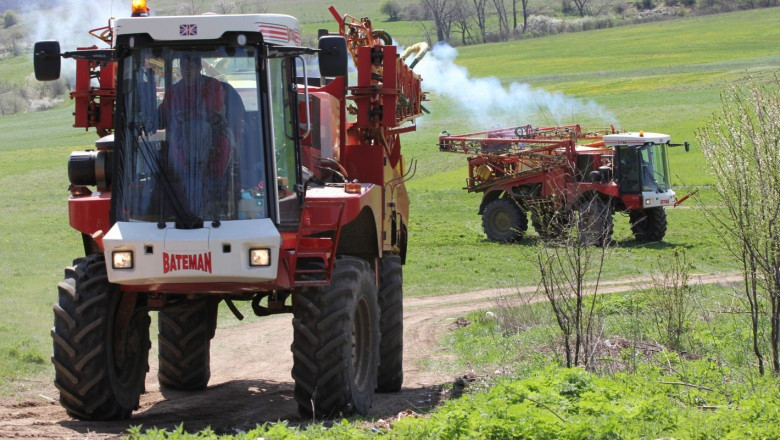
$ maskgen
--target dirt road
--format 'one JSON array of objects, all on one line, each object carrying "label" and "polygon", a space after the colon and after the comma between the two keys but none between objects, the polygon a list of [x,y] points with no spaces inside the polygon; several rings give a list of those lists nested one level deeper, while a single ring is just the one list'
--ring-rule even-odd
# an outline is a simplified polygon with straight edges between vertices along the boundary
[{"label": "dirt road", "polygon": [[[289,349],[293,335],[290,315],[278,315],[261,319],[255,322],[219,329],[212,343],[211,380],[207,390],[196,393],[161,391],[156,380],[156,356],[152,354],[150,361],[151,369],[146,380],[146,392],[141,399],[141,406],[131,420],[119,422],[82,422],[69,418],[57,401],[57,390],[49,383],[32,383],[20,402],[0,405],[0,438],[50,438],[93,439],[118,438],[132,425],[172,429],[182,422],[190,432],[210,426],[220,434],[252,429],[258,423],[287,420],[293,425],[307,422],[299,418],[293,396],[293,383],[290,375],[292,356]],[[448,356],[444,350],[436,350],[438,338],[449,329],[455,319],[473,310],[491,307],[497,298],[528,295],[535,291],[535,287],[482,291],[446,296],[406,299],[404,315],[405,331],[404,387],[400,393],[377,395],[370,415],[376,419],[392,416],[408,408],[432,407],[438,403],[442,395],[442,384],[452,381],[453,375],[424,369],[421,365],[423,359]],[[602,282],[601,294],[632,289],[634,280]],[[739,281],[739,276],[706,275],[695,277],[703,284]]]}]

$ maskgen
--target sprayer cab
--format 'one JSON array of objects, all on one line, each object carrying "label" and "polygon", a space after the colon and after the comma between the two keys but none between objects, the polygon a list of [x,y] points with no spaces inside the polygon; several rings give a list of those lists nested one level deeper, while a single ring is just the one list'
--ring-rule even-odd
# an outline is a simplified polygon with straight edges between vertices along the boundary
[{"label": "sprayer cab", "polygon": [[[304,56],[318,53],[322,73],[333,77],[346,75],[348,54],[344,36],[322,36],[318,50],[301,47],[298,21],[291,16],[268,14],[224,16],[151,17],[136,13],[134,17],[113,21],[109,49],[82,49],[61,54],[58,41],[37,42],[33,60],[37,79],[50,81],[59,77],[61,58],[77,58],[81,89],[71,93],[77,102],[77,126],[96,127],[103,138],[97,152],[74,153],[68,162],[73,191],[71,224],[91,237],[102,224],[109,223],[96,242],[110,262],[119,253],[127,258],[108,267],[108,280],[127,285],[142,285],[232,281],[276,283],[281,239],[280,229],[297,227],[304,198],[305,173],[299,164],[300,124],[311,124],[310,118],[299,122],[296,70],[306,72]],[[219,255],[211,265],[200,264],[171,276],[175,263],[164,265],[165,256],[187,254],[172,244],[171,234],[178,235],[183,248],[199,248],[198,255]],[[94,212],[76,208],[95,196],[84,186],[96,184],[101,191],[110,190],[110,218],[99,222],[90,217]],[[110,87],[92,87],[93,78],[110,81]],[[167,230],[211,230],[207,235]],[[309,101],[308,88],[302,101]],[[220,231],[234,231],[223,237]]]},{"label": "sprayer cab", "polygon": [[606,146],[614,149],[614,179],[618,186],[620,195],[641,195],[642,209],[674,205],[676,194],[671,188],[669,180],[669,168],[667,152],[667,147],[670,142],[670,136],[664,134],[639,132],[633,133],[629,132],[604,136],[603,140]]}]

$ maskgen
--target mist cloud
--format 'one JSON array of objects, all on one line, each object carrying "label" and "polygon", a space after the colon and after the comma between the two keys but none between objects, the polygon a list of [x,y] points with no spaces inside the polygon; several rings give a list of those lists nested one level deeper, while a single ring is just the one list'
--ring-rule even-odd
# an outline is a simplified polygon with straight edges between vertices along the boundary
[{"label": "mist cloud", "polygon": [[107,26],[110,17],[120,18],[129,16],[131,7],[130,0],[62,0],[55,6],[45,9],[31,9],[26,12],[31,25],[33,41],[52,40],[59,40],[62,51],[71,51],[79,47],[86,47],[94,45],[107,48],[106,44],[91,36],[88,32],[93,29]]},{"label": "mist cloud", "polygon": [[[505,126],[531,123],[532,124],[579,123],[578,117],[586,117],[591,121],[595,119],[606,124],[616,122],[614,115],[592,100],[585,100],[569,96],[559,92],[552,92],[539,88],[535,88],[526,83],[514,82],[505,87],[497,77],[472,77],[466,68],[455,63],[458,53],[456,49],[446,44],[436,44],[425,58],[414,68],[423,78],[423,90],[433,92],[431,99],[436,99],[436,95],[447,97],[455,102],[468,120],[487,129],[498,125]],[[536,121],[541,117],[544,121]]]}]

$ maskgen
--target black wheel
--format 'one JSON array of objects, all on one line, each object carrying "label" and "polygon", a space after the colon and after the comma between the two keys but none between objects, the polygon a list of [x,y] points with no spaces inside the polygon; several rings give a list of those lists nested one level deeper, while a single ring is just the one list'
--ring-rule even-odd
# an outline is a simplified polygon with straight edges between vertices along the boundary
[{"label": "black wheel", "polygon": [[381,336],[379,361],[376,391],[381,392],[396,392],[400,390],[403,382],[403,292],[402,284],[403,280],[401,257],[397,255],[386,255],[381,259],[380,286],[378,301],[380,310],[380,330]]},{"label": "black wheel", "polygon": [[376,385],[380,343],[379,312],[374,274],[367,262],[358,258],[341,257],[336,261],[331,277],[331,285],[301,289],[293,297],[294,319],[293,366],[292,375],[295,382],[295,396],[301,415],[305,417],[327,418],[333,416],[345,416],[353,413],[366,414],[371,406]]},{"label": "black wheel", "polygon": [[[103,254],[95,254],[74,260],[74,265],[65,269],[65,279],[58,285],[59,299],[54,308],[55,324],[52,330],[53,352],[52,360],[55,367],[55,384],[60,392],[60,402],[70,416],[86,420],[112,420],[129,418],[133,410],[138,408],[139,398],[144,389],[144,379],[148,370],[149,332],[149,315],[142,301],[137,300],[136,295],[121,292],[117,286],[108,282]],[[121,310],[129,312],[124,319],[119,312],[122,301],[131,303]],[[126,320],[126,324],[118,328],[117,320]]]},{"label": "black wheel", "polygon": [[563,237],[570,226],[572,221],[572,216],[571,211],[565,210],[561,210],[557,211],[550,208],[547,209],[539,207],[531,210],[531,221],[534,229],[542,240],[555,240]]},{"label": "black wheel", "polygon": [[578,223],[580,240],[582,244],[589,245],[603,246],[608,244],[612,241],[613,227],[613,211],[610,204],[598,197],[593,198],[581,201],[578,207],[579,215]]},{"label": "black wheel", "polygon": [[491,202],[485,207],[482,217],[482,224],[485,233],[490,240],[502,242],[510,242],[519,240],[523,238],[528,227],[528,221],[525,213],[515,200],[508,198],[500,198]]},{"label": "black wheel", "polygon": [[629,211],[629,217],[632,231],[637,241],[646,242],[660,241],[664,238],[667,228],[667,219],[664,207],[657,207],[641,210]]},{"label": "black wheel", "polygon": [[187,390],[200,390],[206,388],[210,377],[210,342],[213,336],[214,328],[212,321],[213,314],[210,306],[215,303],[205,298],[190,300],[183,300],[174,306],[161,310],[158,314],[159,319],[158,326],[159,360],[158,380],[161,386],[172,389]]}]

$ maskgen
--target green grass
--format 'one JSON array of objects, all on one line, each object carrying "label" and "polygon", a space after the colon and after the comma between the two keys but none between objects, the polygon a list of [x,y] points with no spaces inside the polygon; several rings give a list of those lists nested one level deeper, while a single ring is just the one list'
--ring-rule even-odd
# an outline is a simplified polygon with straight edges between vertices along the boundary
[{"label": "green grass", "polygon": [[[518,80],[585,99],[592,99],[617,116],[616,126],[624,129],[656,131],[670,134],[675,142],[690,141],[693,148],[687,153],[681,148],[673,149],[670,156],[672,179],[680,196],[687,194],[685,186],[712,185],[714,179],[704,172],[704,160],[694,134],[720,106],[720,92],[728,83],[742,80],[748,72],[760,80],[780,72],[780,50],[773,41],[780,31],[774,25],[780,17],[780,8],[769,9],[687,19],[521,41],[461,48],[457,63],[469,68],[473,77],[495,75],[505,84]],[[434,114],[421,120],[420,130],[405,139],[405,156],[419,158],[417,177],[407,184],[412,202],[409,259],[405,275],[407,292],[417,296],[534,283],[539,279],[533,267],[534,233],[521,245],[501,245],[485,241],[477,211],[481,196],[462,191],[467,173],[465,156],[439,153],[435,144],[438,133],[445,129],[455,134],[483,128],[463,117],[464,110],[442,97],[431,97],[439,100],[427,104]],[[663,244],[640,245],[630,239],[626,217],[615,216],[615,233],[623,258],[609,264],[604,271],[608,277],[637,275],[643,273],[649,261],[675,247],[686,248],[698,272],[734,271],[734,261],[722,246],[720,236],[709,228],[704,215],[698,210],[669,209],[669,232]],[[517,124],[573,123],[579,121],[550,121],[540,114],[516,115]],[[695,196],[708,204],[717,202],[707,190]],[[729,33],[720,31],[728,24]],[[695,206],[695,198],[686,205]]]},{"label": "green grass", "polygon": [[462,64],[476,76],[494,75],[513,80],[527,80],[544,75],[563,78],[590,73],[604,72],[615,76],[622,72],[632,74],[642,69],[658,69],[662,72],[673,66],[695,66],[708,63],[716,64],[728,61],[754,59],[778,54],[777,46],[773,42],[780,38],[780,29],[775,25],[780,17],[780,7],[726,14],[722,14],[600,30],[506,43],[465,47],[460,50],[463,57]]},{"label": "green grass", "polygon": [[[747,337],[747,318],[733,312],[730,286],[706,286],[689,291],[691,310],[681,354],[664,348],[656,343],[661,338],[653,321],[654,297],[647,292],[635,291],[599,296],[596,311],[603,321],[602,349],[592,370],[563,367],[558,327],[547,302],[523,303],[521,307],[488,305],[488,309],[469,313],[470,325],[447,334],[440,347],[455,355],[434,366],[455,375],[470,370],[475,380],[465,389],[454,384],[447,389],[453,398],[419,418],[409,417],[393,422],[390,429],[385,423],[369,424],[359,419],[291,428],[284,423],[263,425],[231,438],[364,439],[383,434],[396,439],[532,438],[538,439],[627,438],[676,438],[697,439],[720,438],[779,438],[780,414],[775,404],[780,396],[777,375],[758,376]],[[210,430],[192,434],[181,428],[173,431],[133,428],[131,438],[191,440],[216,437]]]},{"label": "green grass", "polygon": [[0,393],[5,394],[19,387],[18,380],[50,369],[49,355],[51,342],[48,332],[53,322],[51,306],[56,300],[56,286],[62,276],[62,270],[80,252],[80,235],[69,227],[67,209],[68,185],[66,167],[68,155],[73,149],[86,149],[94,138],[94,133],[86,134],[69,126],[70,106],[64,106],[59,109],[40,113],[11,116],[0,118],[0,226],[3,232],[0,237],[0,316],[4,317],[0,326]]},{"label": "green grass", "polygon": [[16,56],[5,59],[1,61],[3,76],[0,81],[7,82],[20,82],[28,76],[32,74],[33,69],[32,60],[32,56],[26,53],[21,55]]}]

